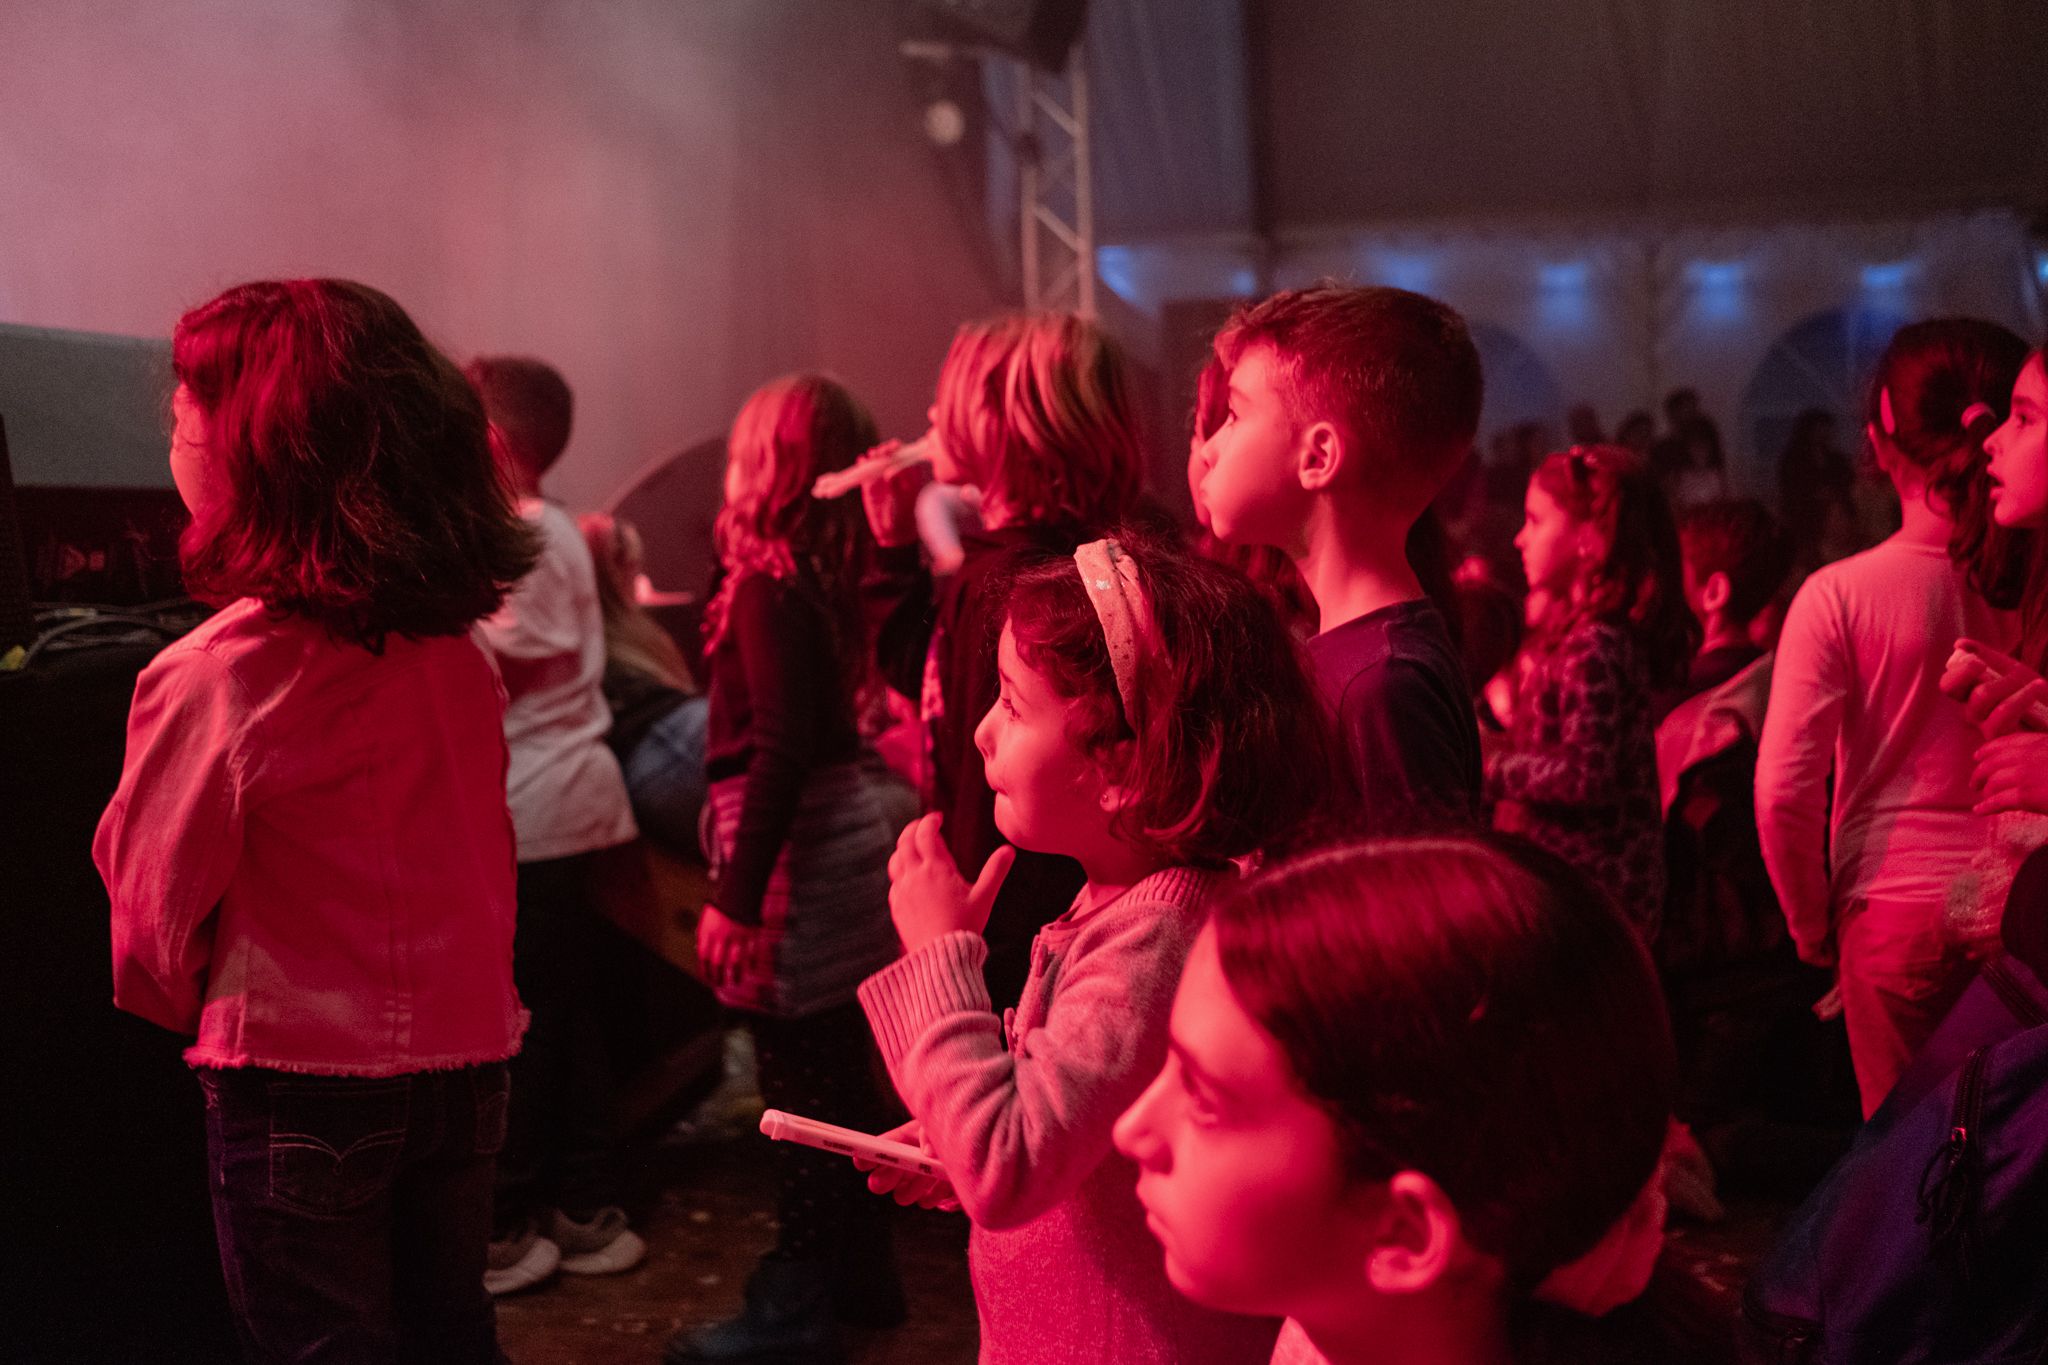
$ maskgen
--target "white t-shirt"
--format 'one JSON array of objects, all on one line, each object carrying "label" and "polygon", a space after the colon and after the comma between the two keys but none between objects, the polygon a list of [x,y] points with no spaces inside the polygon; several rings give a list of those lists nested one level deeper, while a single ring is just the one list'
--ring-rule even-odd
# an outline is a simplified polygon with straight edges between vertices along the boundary
[{"label": "white t-shirt", "polygon": [[507,793],[521,863],[565,857],[626,842],[637,834],[622,773],[605,740],[612,718],[601,689],[605,660],[604,633],[593,562],[581,534],[564,510],[539,498],[527,498],[519,509],[542,535],[541,558],[482,629],[503,676],[508,698],[504,724],[509,750]]},{"label": "white t-shirt", "polygon": [[2017,638],[2017,617],[1986,605],[1940,546],[1904,543],[1896,535],[1870,550],[1823,567],[1806,580],[1790,606],[1779,643],[1756,771],[1756,814],[1764,859],[1795,940],[1805,949],[1827,940],[1839,910],[1860,899],[1938,905],[1991,832],[1989,819],[1973,815],[1970,779],[1982,735],[1937,685],[1957,638],[1968,636],[2008,650]]}]

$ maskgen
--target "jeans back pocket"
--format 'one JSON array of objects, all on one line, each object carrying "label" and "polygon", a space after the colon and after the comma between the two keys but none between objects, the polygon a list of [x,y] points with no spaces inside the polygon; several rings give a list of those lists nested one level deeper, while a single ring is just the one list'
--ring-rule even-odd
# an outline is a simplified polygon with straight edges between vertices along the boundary
[{"label": "jeans back pocket", "polygon": [[281,1205],[310,1215],[335,1215],[361,1208],[390,1187],[407,1137],[411,1086],[409,1080],[311,1076],[274,1080],[269,1087],[271,1112],[269,1152],[271,1196]]}]

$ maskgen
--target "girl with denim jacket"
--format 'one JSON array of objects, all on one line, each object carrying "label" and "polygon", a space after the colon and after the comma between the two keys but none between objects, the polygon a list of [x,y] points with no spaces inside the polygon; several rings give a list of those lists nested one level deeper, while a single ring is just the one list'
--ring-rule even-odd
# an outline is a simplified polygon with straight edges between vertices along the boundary
[{"label": "girl with denim jacket", "polygon": [[469,385],[388,296],[349,281],[295,280],[243,284],[183,316],[174,335],[172,474],[193,519],[180,548],[187,587],[222,610],[151,663],[136,685],[122,779],[97,831],[93,854],[111,895],[115,1004],[196,1041],[186,1054],[206,1092],[211,1191],[226,1283],[247,1354],[256,1361],[296,1359],[317,1344],[354,1359],[401,1354],[446,1361],[496,1361],[493,1310],[483,1288],[494,1159],[504,1128],[505,1060],[517,1050],[526,1018],[511,982],[514,844],[506,808],[502,686],[471,631],[529,566],[535,552],[491,457],[482,410]]}]

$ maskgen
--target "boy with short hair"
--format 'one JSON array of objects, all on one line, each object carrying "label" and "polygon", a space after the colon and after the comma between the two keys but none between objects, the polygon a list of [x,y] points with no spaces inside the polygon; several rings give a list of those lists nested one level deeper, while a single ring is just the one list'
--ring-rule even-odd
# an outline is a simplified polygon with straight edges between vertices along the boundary
[{"label": "boy with short hair", "polygon": [[479,357],[465,371],[483,399],[494,449],[543,548],[538,562],[482,628],[507,692],[508,803],[517,845],[517,923],[514,947],[514,982],[531,1016],[521,1053],[514,1058],[506,1139],[498,1161],[497,1206],[486,1288],[504,1294],[539,1283],[559,1269],[584,1274],[614,1273],[638,1263],[646,1249],[618,1206],[610,1129],[612,1093],[600,1023],[596,912],[590,890],[592,852],[632,840],[637,832],[620,764],[606,743],[612,718],[601,688],[606,655],[595,568],[587,543],[566,511],[541,496],[540,481],[569,443],[573,395],[560,374],[542,361],[522,357]]},{"label": "boy with short hair", "polygon": [[1228,543],[1275,545],[1291,557],[1318,605],[1319,632],[1307,645],[1358,796],[1363,829],[1374,836],[1475,820],[1482,777],[1478,735],[1461,662],[1444,619],[1426,597],[1405,549],[1410,530],[1471,452],[1484,388],[1478,354],[1462,318],[1443,303],[1402,289],[1323,286],[1280,293],[1240,311],[1216,338],[1215,351],[1228,369],[1229,411],[1210,441],[1210,465],[1201,485],[1215,535]]},{"label": "boy with short hair", "polygon": [[1685,514],[1680,525],[1684,597],[1704,630],[1703,641],[1692,665],[1685,690],[1688,697],[1721,685],[1763,656],[1766,644],[1753,638],[1752,624],[1777,596],[1791,567],[1791,545],[1764,504],[1754,498],[1734,498],[1702,503]]}]

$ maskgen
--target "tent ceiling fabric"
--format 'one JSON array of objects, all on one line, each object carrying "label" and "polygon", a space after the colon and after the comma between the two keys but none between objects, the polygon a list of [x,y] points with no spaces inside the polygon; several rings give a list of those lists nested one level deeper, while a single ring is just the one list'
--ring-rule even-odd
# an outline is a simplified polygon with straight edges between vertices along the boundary
[{"label": "tent ceiling fabric", "polygon": [[1788,4],[1702,3],[1698,0],[1445,0],[1408,4],[1360,4],[1355,0],[1244,0],[1258,66],[1249,81],[1265,112],[1254,149],[1265,171],[1268,221],[1279,230],[1404,219],[1665,213],[1729,217],[1913,211],[1986,205],[2048,207],[2048,5],[2038,0],[1803,0]]}]

